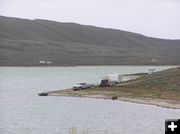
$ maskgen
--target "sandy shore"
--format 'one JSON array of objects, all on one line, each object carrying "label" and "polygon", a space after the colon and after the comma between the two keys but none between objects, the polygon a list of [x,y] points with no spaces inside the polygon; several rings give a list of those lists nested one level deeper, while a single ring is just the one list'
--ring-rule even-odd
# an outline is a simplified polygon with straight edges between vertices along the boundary
[{"label": "sandy shore", "polygon": [[120,84],[108,86],[95,86],[97,87],[87,89],[74,91],[73,89],[60,90],[48,92],[40,95],[44,96],[59,96],[80,97],[84,97],[102,99],[110,99],[124,101],[128,101],[128,102],[144,104],[153,105],[169,108],[180,109],[180,77],[180,68],[178,67],[179,68],[174,68],[150,74],[141,73],[137,74],[130,74],[124,75],[128,81],[121,82]]},{"label": "sandy shore", "polygon": [[113,91],[114,92],[104,91],[100,91],[95,88],[96,89],[90,89],[74,91],[73,89],[59,90],[47,92],[48,94],[48,96],[58,96],[75,97],[85,97],[89,98],[104,99],[112,99],[112,97],[116,95],[117,96],[117,100],[121,101],[125,101],[135,103],[143,104],[154,105],[167,108],[180,109],[180,100],[178,99],[163,99],[153,98],[150,96],[137,96],[132,94],[128,92],[126,92],[118,91],[118,94]]}]

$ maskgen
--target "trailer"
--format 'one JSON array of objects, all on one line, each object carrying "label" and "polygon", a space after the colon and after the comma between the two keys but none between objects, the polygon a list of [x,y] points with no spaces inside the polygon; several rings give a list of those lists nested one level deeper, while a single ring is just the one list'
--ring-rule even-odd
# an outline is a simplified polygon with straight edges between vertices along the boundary
[{"label": "trailer", "polygon": [[101,81],[100,86],[109,86],[113,85],[118,84],[121,82],[122,82],[122,75],[118,74],[110,74],[107,76],[101,77]]}]

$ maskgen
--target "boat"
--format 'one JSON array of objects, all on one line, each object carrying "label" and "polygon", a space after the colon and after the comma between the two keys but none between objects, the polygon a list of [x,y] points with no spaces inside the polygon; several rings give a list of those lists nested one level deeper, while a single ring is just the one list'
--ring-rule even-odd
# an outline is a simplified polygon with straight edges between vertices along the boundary
[{"label": "boat", "polygon": [[39,96],[48,96],[48,93],[38,93]]}]

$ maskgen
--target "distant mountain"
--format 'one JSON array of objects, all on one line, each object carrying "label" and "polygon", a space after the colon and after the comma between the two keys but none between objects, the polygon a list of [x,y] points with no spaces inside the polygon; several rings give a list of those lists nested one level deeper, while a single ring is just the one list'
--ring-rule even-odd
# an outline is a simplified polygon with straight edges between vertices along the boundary
[{"label": "distant mountain", "polygon": [[49,65],[68,65],[72,66],[77,65],[165,65],[169,64],[174,65],[180,64],[180,40],[174,40],[160,39],[149,37],[134,33],[113,29],[103,28],[91,26],[84,25],[80,25],[75,23],[61,23],[53,21],[36,19],[37,20],[31,20],[0,16],[0,65],[34,66],[37,65],[45,65],[45,61],[49,61]]}]

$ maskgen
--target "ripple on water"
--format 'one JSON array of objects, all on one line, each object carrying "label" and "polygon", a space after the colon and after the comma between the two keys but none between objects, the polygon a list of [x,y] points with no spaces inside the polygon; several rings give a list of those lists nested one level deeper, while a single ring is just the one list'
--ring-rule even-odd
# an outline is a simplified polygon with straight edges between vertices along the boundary
[{"label": "ripple on water", "polygon": [[[36,94],[39,92],[58,89],[61,88],[61,89],[70,87],[74,84],[83,81],[96,83],[99,79],[99,77],[112,73],[122,73],[120,74],[131,73],[146,72],[149,66],[108,66],[110,67],[102,66],[96,67],[52,67],[47,68],[31,67],[25,68],[27,67],[5,67],[7,68],[0,67],[0,107],[0,134],[52,134],[69,134],[70,128],[75,127],[79,133],[83,130],[88,130],[89,134],[117,134],[121,133],[130,134],[138,134],[143,132],[143,134],[164,134],[164,123],[165,119],[180,118],[180,110],[170,109],[154,106],[118,101],[98,99],[86,98],[60,97],[40,97]],[[164,67],[157,67],[159,70],[168,68],[168,66]]]}]

